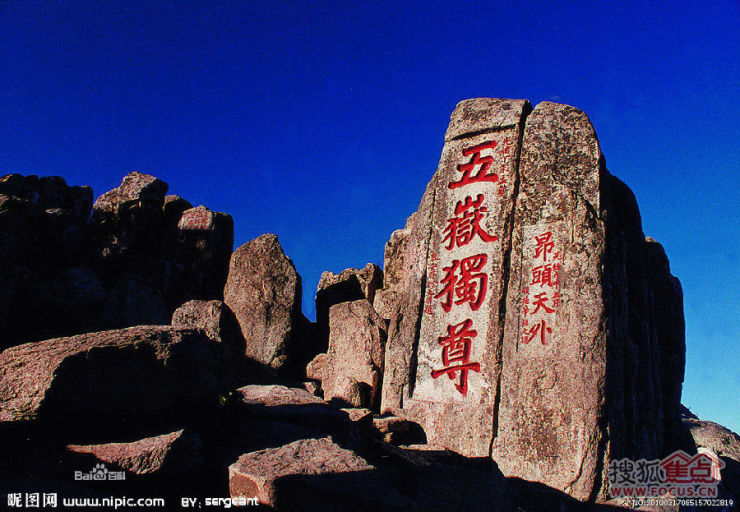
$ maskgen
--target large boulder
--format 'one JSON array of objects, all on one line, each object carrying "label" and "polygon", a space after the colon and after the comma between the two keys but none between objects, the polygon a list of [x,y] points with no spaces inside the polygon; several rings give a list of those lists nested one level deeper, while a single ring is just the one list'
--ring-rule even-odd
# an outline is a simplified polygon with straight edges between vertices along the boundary
[{"label": "large boulder", "polygon": [[332,306],[340,303],[366,299],[372,304],[375,298],[376,291],[382,287],[383,281],[383,272],[376,264],[368,263],[363,269],[349,268],[337,274],[327,271],[322,274],[318,285],[315,299],[317,322],[322,338],[327,341],[329,332],[329,311]]},{"label": "large boulder", "polygon": [[245,343],[237,320],[234,314],[227,305],[220,301],[216,300],[205,301],[201,300],[191,300],[179,307],[172,315],[172,325],[176,327],[185,327],[201,329],[207,337],[223,345],[224,349],[232,364],[236,365],[240,363],[244,357],[245,349]]},{"label": "large boulder", "polygon": [[325,401],[337,400],[355,407],[379,408],[380,386],[382,378],[385,346],[387,335],[384,322],[366,299],[344,302],[332,306],[329,312],[330,336],[328,354],[320,354],[308,367],[307,376],[321,381]]},{"label": "large boulder", "polygon": [[581,500],[606,498],[605,469],[614,458],[655,459],[677,444],[679,404],[684,358],[683,321],[680,286],[671,274],[661,248],[644,237],[636,201],[628,187],[608,173],[593,127],[584,112],[569,106],[544,101],[533,110],[527,101],[480,98],[461,102],[452,114],[439,166],[407,228],[394,232],[386,247],[384,288],[376,293],[375,308],[389,321],[381,410],[421,423],[431,445],[474,457],[492,456],[504,475],[542,483]]},{"label": "large boulder", "polygon": [[366,423],[354,417],[356,409],[346,409],[340,410],[331,406],[323,400],[300,388],[293,388],[277,385],[248,385],[236,390],[232,396],[232,404],[234,408],[233,417],[242,419],[244,423],[255,424],[255,422],[277,421],[292,424],[316,432],[322,432],[333,436],[341,442],[354,446],[360,446],[365,444],[370,435],[370,423]]},{"label": "large boulder", "polygon": [[46,340],[13,347],[0,353],[0,422],[38,422],[54,426],[54,431],[63,432],[67,431],[80,438],[123,430],[129,435],[148,426],[193,417],[193,412],[216,403],[223,389],[222,372],[224,361],[222,347],[197,330],[158,326],[145,326]]},{"label": "large boulder", "polygon": [[347,510],[411,510],[412,506],[408,499],[397,493],[389,484],[374,473],[374,467],[355,453],[339,446],[330,438],[300,440],[286,445],[245,454],[229,467],[229,490],[232,498],[256,498],[261,505],[280,510],[314,510],[318,509]]},{"label": "large boulder", "polygon": [[177,289],[170,301],[175,306],[188,299],[221,299],[228,272],[230,258],[233,248],[233,236],[234,226],[232,217],[228,214],[212,211],[204,206],[184,210],[177,224],[178,236],[175,252],[175,262],[183,267],[181,279],[177,284]]},{"label": "large boulder", "polygon": [[120,186],[101,195],[94,203],[90,225],[91,249],[94,260],[99,264],[105,263],[108,270],[114,273],[122,268],[128,268],[136,262],[161,256],[163,249],[163,234],[165,230],[163,207],[168,184],[150,175],[134,171],[124,177]]},{"label": "large boulder", "polygon": [[714,422],[701,420],[697,418],[684,417],[682,421],[684,427],[689,433],[696,448],[701,451],[710,451],[720,458],[725,465],[721,472],[721,481],[724,488],[730,491],[736,501],[740,498],[740,435]]},{"label": "large boulder", "polygon": [[227,281],[224,290],[224,301],[236,316],[246,343],[246,356],[275,370],[288,370],[300,351],[299,326],[302,322],[301,303],[301,280],[292,261],[284,254],[276,235],[265,234],[239,247],[231,256]]},{"label": "large boulder", "polygon": [[186,473],[199,467],[203,461],[201,441],[197,434],[181,430],[166,434],[129,442],[95,444],[91,445],[67,445],[66,449],[69,454],[88,455],[94,462],[112,465],[114,469],[121,470],[137,475],[161,474],[166,473],[171,474]]},{"label": "large boulder", "polygon": [[169,324],[170,315],[163,296],[157,289],[153,287],[142,277],[135,274],[122,274],[116,280],[105,301],[103,315],[103,321],[106,329],[121,328],[138,325],[164,325]]}]

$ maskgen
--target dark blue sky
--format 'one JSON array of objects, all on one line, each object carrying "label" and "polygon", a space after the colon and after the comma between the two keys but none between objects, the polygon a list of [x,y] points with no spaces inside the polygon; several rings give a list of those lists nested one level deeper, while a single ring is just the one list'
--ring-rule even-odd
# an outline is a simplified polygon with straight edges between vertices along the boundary
[{"label": "dark blue sky", "polygon": [[740,152],[740,5],[737,1],[713,2],[444,2],[355,2],[41,1],[0,1],[0,173],[63,175],[70,184],[92,184],[96,195],[117,186],[123,174],[136,168],[169,182],[171,192],[234,216],[237,245],[266,232],[275,232],[304,279],[305,313],[313,317],[313,295],[321,272],[382,261],[384,243],[415,209],[438,161],[449,114],[459,100],[479,95],[565,102],[587,111],[596,129],[610,170],[633,188],[641,207],[645,232],[663,243],[685,291],[688,355],[684,402],[701,416],[740,430],[739,280],[740,246],[738,224]]}]

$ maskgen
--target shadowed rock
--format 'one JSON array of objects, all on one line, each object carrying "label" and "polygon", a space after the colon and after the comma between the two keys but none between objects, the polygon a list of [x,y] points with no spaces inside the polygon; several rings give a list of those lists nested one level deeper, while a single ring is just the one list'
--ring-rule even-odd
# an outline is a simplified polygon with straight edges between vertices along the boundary
[{"label": "shadowed rock", "polygon": [[329,311],[332,306],[340,303],[366,299],[372,304],[375,298],[376,291],[382,287],[383,281],[383,272],[376,264],[368,263],[362,270],[353,268],[343,270],[339,275],[328,271],[323,273],[319,282],[315,298],[317,321],[322,338],[327,341],[329,332]]},{"label": "shadowed rock", "polygon": [[257,497],[260,504],[281,510],[344,509],[359,510],[410,510],[412,506],[409,500],[395,492],[389,484],[373,472],[375,468],[353,452],[340,447],[329,438],[302,440],[276,448],[263,450],[242,455],[229,469],[229,488],[231,497]]},{"label": "shadowed rock", "polygon": [[66,450],[73,454],[90,455],[95,461],[110,464],[129,473],[140,475],[167,473],[184,473],[194,470],[202,464],[203,459],[201,442],[197,435],[180,430],[171,433],[126,443],[110,443],[91,445],[67,445]]},{"label": "shadowed rock", "polygon": [[228,277],[224,291],[224,301],[236,316],[246,343],[246,356],[275,370],[288,370],[301,349],[298,328],[302,321],[301,304],[301,280],[291,260],[284,254],[276,235],[265,234],[239,247],[231,256]]},{"label": "shadowed rock", "polygon": [[167,184],[153,176],[134,171],[124,177],[120,186],[101,195],[94,203],[90,227],[92,256],[97,262],[106,262],[110,265],[120,265],[148,258],[161,256],[162,248],[162,234],[165,230],[163,208],[164,198],[168,188]]},{"label": "shadowed rock", "polygon": [[232,365],[239,365],[244,358],[245,344],[238,322],[234,314],[223,302],[215,300],[208,301],[193,300],[181,305],[172,315],[172,325],[176,327],[185,327],[201,329],[207,337],[223,345]]},{"label": "shadowed rock", "polygon": [[54,426],[55,431],[72,431],[78,437],[122,430],[135,433],[137,428],[166,421],[176,421],[214,403],[222,389],[221,380],[224,358],[221,347],[196,330],[159,326],[144,326],[47,340],[13,347],[0,354],[0,422],[18,422],[37,421]]},{"label": "shadowed rock", "polygon": [[340,400],[354,407],[367,407],[377,409],[379,404],[384,352],[386,340],[385,324],[365,298],[357,301],[340,303],[331,307],[329,314],[330,337],[328,353],[317,356],[307,368],[307,376],[321,381],[325,401]]},{"label": "shadowed rock", "polygon": [[92,288],[90,296],[79,296],[75,290],[65,289],[71,274],[69,269],[82,267],[85,262],[80,256],[80,248],[85,246],[85,225],[89,217],[92,205],[92,191],[90,187],[69,187],[62,177],[42,177],[11,174],[0,177],[0,286],[0,323],[3,327],[0,337],[0,350],[13,344],[40,339],[59,333],[74,333],[79,325],[91,323],[99,314],[100,296],[96,285],[85,279]]},{"label": "shadowed rock", "polygon": [[222,299],[224,286],[228,272],[230,258],[233,247],[233,219],[229,214],[214,212],[202,205],[184,211],[177,225],[178,235],[175,257],[176,263],[183,266],[182,277],[176,284],[170,300],[171,304],[178,305],[188,299]]}]

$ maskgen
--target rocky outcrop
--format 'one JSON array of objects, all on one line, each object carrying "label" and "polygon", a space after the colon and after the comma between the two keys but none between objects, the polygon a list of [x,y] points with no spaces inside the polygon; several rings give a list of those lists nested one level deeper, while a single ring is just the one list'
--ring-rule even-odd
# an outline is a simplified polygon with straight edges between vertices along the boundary
[{"label": "rocky outcrop", "polygon": [[[382,411],[397,412],[401,408],[425,427],[429,441],[470,456],[488,456],[490,451],[497,382],[497,347],[500,341],[503,324],[499,309],[505,292],[520,139],[524,118],[531,108],[527,101],[478,99],[461,103],[453,114],[438,169],[431,181],[419,209],[407,224],[406,233],[395,233],[387,249],[391,256],[402,259],[403,263],[390,262],[391,267],[403,269],[390,289],[400,294],[390,320],[383,393]],[[403,255],[392,252],[393,247],[404,249]],[[401,243],[394,239],[409,238]]]},{"label": "rocky outcrop", "polygon": [[276,235],[265,234],[241,246],[232,253],[224,295],[224,301],[235,314],[246,343],[246,356],[275,370],[288,371],[292,369],[305,347],[301,347],[300,327],[305,321],[301,311],[301,280],[291,260],[285,255]]},{"label": "rocky outcrop", "polygon": [[[194,208],[179,196],[165,196],[168,185],[155,177],[133,171],[124,177],[120,186],[100,196],[93,205],[90,187],[68,187],[62,178],[10,175],[0,178],[0,260],[4,263],[0,271],[0,318],[5,328],[0,340],[0,348],[31,341],[86,332],[148,324],[167,324],[175,308],[190,299],[221,299],[233,243],[233,222],[230,216],[200,207]],[[43,316],[44,322],[34,320]]]},{"label": "rocky outcrop", "polygon": [[110,443],[90,445],[67,445],[66,450],[72,454],[89,455],[94,461],[112,465],[115,470],[122,470],[135,475],[143,475],[167,473],[186,473],[193,470],[202,464],[203,458],[201,441],[197,435],[180,430],[171,433],[126,443]]},{"label": "rocky outcrop", "polygon": [[351,302],[343,302],[332,306],[329,312],[330,335],[328,352],[317,356],[308,367],[307,376],[321,381],[325,401],[335,400],[342,401],[353,407],[367,407],[375,409],[379,407],[383,361],[386,339],[385,323],[375,312],[368,300],[362,299]]},{"label": "rocky outcrop", "polygon": [[160,326],[149,326],[102,332],[48,340],[12,347],[0,353],[0,423],[39,421],[58,429],[71,429],[77,434],[89,433],[94,434],[107,429],[118,432],[123,424],[129,432],[148,422],[156,424],[163,418],[175,420],[186,415],[186,410],[213,405],[223,390],[222,373],[224,358],[221,346],[195,330]]},{"label": "rocky outcrop", "polygon": [[181,305],[172,315],[172,325],[176,327],[194,328],[199,329],[210,339],[223,345],[226,354],[233,365],[239,365],[245,356],[245,343],[237,320],[234,314],[227,305],[220,301],[214,300],[209,301],[193,300]]},{"label": "rocky outcrop", "polygon": [[100,313],[103,297],[102,287],[96,276],[84,268],[87,262],[79,257],[80,247],[85,247],[85,229],[92,205],[92,191],[90,187],[69,187],[61,177],[42,177],[11,174],[0,178],[0,292],[0,323],[3,327],[0,337],[0,349],[21,342],[76,330],[92,323]]},{"label": "rocky outcrop", "polygon": [[319,282],[315,298],[317,323],[323,340],[328,340],[329,330],[329,309],[336,304],[364,299],[372,304],[375,298],[376,291],[382,287],[383,279],[383,271],[375,264],[369,263],[362,269],[351,268],[343,270],[339,275],[328,271],[323,273]]},{"label": "rocky outcrop", "polygon": [[[259,503],[280,510],[314,510],[318,508],[364,510],[409,510],[409,501],[373,476],[374,467],[354,453],[339,446],[329,438],[302,440],[276,448],[267,449],[242,455],[229,469],[229,486],[231,497],[257,497]],[[305,500],[307,496],[312,496],[309,503]]]},{"label": "rocky outcrop", "polygon": [[607,172],[595,134],[586,114],[572,107],[545,102],[532,109],[525,101],[478,99],[461,102],[452,115],[438,171],[431,180],[418,211],[409,220],[405,229],[393,233],[386,247],[385,288],[376,293],[376,307],[389,321],[381,410],[420,422],[430,443],[469,456],[492,456],[505,475],[538,481],[583,500],[604,498],[603,472],[612,458],[657,458],[679,442],[678,409],[683,370],[684,345],[680,286],[670,272],[662,251],[644,238],[636,202],[628,188]]},{"label": "rocky outcrop", "polygon": [[316,294],[317,324],[301,314],[301,278],[273,234],[263,235],[233,251],[232,217],[167,194],[167,183],[136,171],[92,204],[92,192],[57,179],[6,175],[0,179],[0,349],[0,396],[0,484],[13,473],[68,479],[69,463],[109,464],[132,476],[116,493],[168,489],[174,496],[223,494],[228,470],[231,495],[282,509],[430,510],[480,508],[503,510],[600,510],[591,502],[606,501],[609,463],[622,458],[655,460],[678,448],[710,454],[725,464],[720,491],[738,495],[740,438],[719,426],[680,414],[685,352],[682,291],[661,245],[644,235],[637,202],[629,187],[609,173],[589,117],[574,107],[547,102],[482,98],[461,102],[453,112],[439,163],[417,210],[386,244],[384,272],[375,265],[323,274]]},{"label": "rocky outcrop", "polygon": [[203,206],[184,210],[177,224],[178,239],[175,251],[175,262],[183,267],[182,277],[177,283],[177,291],[171,302],[176,305],[182,298],[205,299],[220,299],[223,295],[223,288],[226,281],[231,253],[233,248],[233,220],[229,214],[214,212]]},{"label": "rocky outcrop", "polygon": [[134,263],[151,258],[161,257],[162,244],[161,234],[164,230],[164,220],[163,207],[168,185],[155,177],[134,171],[124,177],[120,186],[101,195],[94,203],[90,227],[92,256],[96,262],[107,262],[113,272],[119,272]]}]

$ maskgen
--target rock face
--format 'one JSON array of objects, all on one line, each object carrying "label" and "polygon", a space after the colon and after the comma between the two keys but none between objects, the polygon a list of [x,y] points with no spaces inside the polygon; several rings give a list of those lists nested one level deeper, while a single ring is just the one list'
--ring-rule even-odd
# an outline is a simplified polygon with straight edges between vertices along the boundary
[{"label": "rock face", "polygon": [[322,274],[316,294],[316,308],[317,322],[322,338],[327,340],[329,332],[329,310],[333,305],[362,299],[367,299],[372,305],[377,290],[382,287],[383,279],[383,272],[376,264],[368,263],[363,269],[347,268],[338,275],[327,271]]},{"label": "rock face", "polygon": [[164,198],[168,188],[167,184],[152,176],[134,171],[124,177],[120,186],[102,195],[94,203],[90,228],[92,240],[93,255],[96,260],[124,265],[129,262],[143,260],[162,249],[160,234],[163,230],[163,212]]},{"label": "rock face", "polygon": [[57,428],[69,426],[78,433],[99,431],[104,426],[120,427],[123,422],[130,430],[146,421],[182,417],[185,411],[214,402],[222,390],[221,376],[224,360],[221,346],[195,330],[160,326],[148,326],[109,331],[48,340],[12,347],[0,353],[0,423],[36,421],[52,424]]},{"label": "rock face", "polygon": [[407,225],[408,233],[395,235],[396,240],[407,236],[406,243],[393,242],[392,246],[405,248],[403,263],[391,263],[391,267],[402,269],[397,288],[404,297],[399,303],[400,309],[392,316],[384,385],[383,408],[390,411],[402,406],[409,417],[419,418],[431,441],[470,456],[488,456],[490,451],[497,380],[497,350],[502,334],[502,320],[499,310],[505,291],[505,267],[510,245],[520,136],[525,116],[531,108],[526,101],[481,99],[464,102],[453,113],[438,169],[416,215]]},{"label": "rock face", "polygon": [[[229,215],[212,211],[202,205],[192,209],[188,202],[177,196],[165,196],[169,185],[154,177],[136,171],[125,176],[120,186],[100,196],[95,202],[89,228],[92,259],[104,283],[114,283],[123,274],[131,275],[151,288],[159,301],[164,305],[165,315],[169,317],[174,309],[189,299],[221,299],[233,243],[233,221]],[[143,319],[130,318],[106,325],[124,326],[144,323]]]},{"label": "rock face", "polygon": [[683,425],[688,431],[697,449],[704,451],[709,450],[721,459],[724,464],[721,474],[723,488],[730,490],[736,501],[740,495],[740,435],[718,424],[708,421],[703,421],[697,418],[683,417]]},{"label": "rock face", "polygon": [[321,380],[325,400],[330,401],[334,399],[346,402],[353,407],[379,408],[381,379],[384,363],[383,359],[386,340],[385,324],[365,298],[351,302],[342,302],[331,307],[329,314],[330,337],[328,353],[319,355],[309,366],[308,377]]},{"label": "rock face", "polygon": [[202,205],[183,212],[177,225],[179,235],[175,253],[175,261],[184,267],[183,276],[178,285],[178,296],[198,299],[221,298],[228,271],[229,261],[233,247],[233,219],[227,214],[212,211]]},{"label": "rock face", "polygon": [[[336,445],[330,438],[300,440],[278,448],[263,450],[243,455],[229,469],[229,487],[231,497],[257,497],[260,504],[275,508],[290,508],[289,503],[298,504],[302,509],[307,504],[301,499],[296,499],[296,494],[301,495],[307,491],[294,483],[300,494],[296,493],[287,477],[309,475],[313,476],[352,472],[371,471],[373,467],[357,455]],[[333,489],[333,493],[329,489],[322,487],[320,479],[314,479],[316,487],[315,492],[323,494],[322,499],[336,507],[338,501],[353,501],[352,491],[357,489]],[[304,485],[311,485],[309,479]]]},{"label": "rock face", "polygon": [[172,315],[172,325],[176,327],[196,328],[201,329],[207,337],[223,345],[226,354],[233,363],[237,364],[244,358],[245,350],[245,343],[237,320],[233,312],[223,302],[215,300],[208,301],[194,300],[181,305]]},{"label": "rock face", "polygon": [[224,301],[235,314],[246,342],[246,356],[276,370],[287,370],[293,362],[290,358],[299,352],[299,326],[302,322],[301,303],[301,280],[291,260],[284,253],[275,234],[265,234],[239,247],[231,256],[228,277],[224,291]]},{"label": "rock face", "polygon": [[606,255],[606,239],[600,193],[604,176],[600,165],[601,154],[594,132],[586,115],[571,107],[544,102],[528,118],[524,133],[520,169],[521,182],[517,199],[505,331],[502,348],[498,429],[493,448],[493,455],[503,473],[527,479],[545,478],[548,485],[567,491],[581,499],[589,498],[598,475],[603,435],[600,422],[605,415],[602,405],[606,394],[607,332],[602,326],[608,321],[609,313],[605,300],[603,266]]},{"label": "rock face", "polygon": [[170,473],[184,473],[198,467],[203,458],[201,451],[201,442],[197,435],[188,433],[182,430],[171,433],[144,439],[128,443],[111,443],[92,445],[68,445],[67,449],[70,453],[91,455],[96,461],[112,465],[133,474],[142,475],[165,472]]},{"label": "rock face", "polygon": [[[0,349],[28,339],[38,339],[56,332],[68,332],[90,323],[99,315],[102,302],[102,287],[95,275],[82,268],[86,262],[79,259],[79,248],[85,246],[85,228],[92,206],[92,191],[90,187],[69,187],[61,177],[23,176],[12,174],[0,177],[0,288],[0,323],[3,327],[0,337]],[[37,321],[40,316],[45,322]]]},{"label": "rock face", "polygon": [[584,113],[572,107],[546,102],[532,110],[527,101],[477,99],[461,102],[452,115],[438,169],[427,188],[418,211],[408,221],[405,229],[394,232],[386,247],[385,288],[376,293],[376,307],[390,321],[381,409],[421,423],[430,443],[469,456],[491,456],[505,475],[538,481],[583,500],[604,497],[603,472],[612,458],[657,458],[680,439],[679,399],[683,372],[684,343],[680,285],[671,274],[661,248],[644,237],[636,203],[630,189],[607,172],[593,128]]}]

